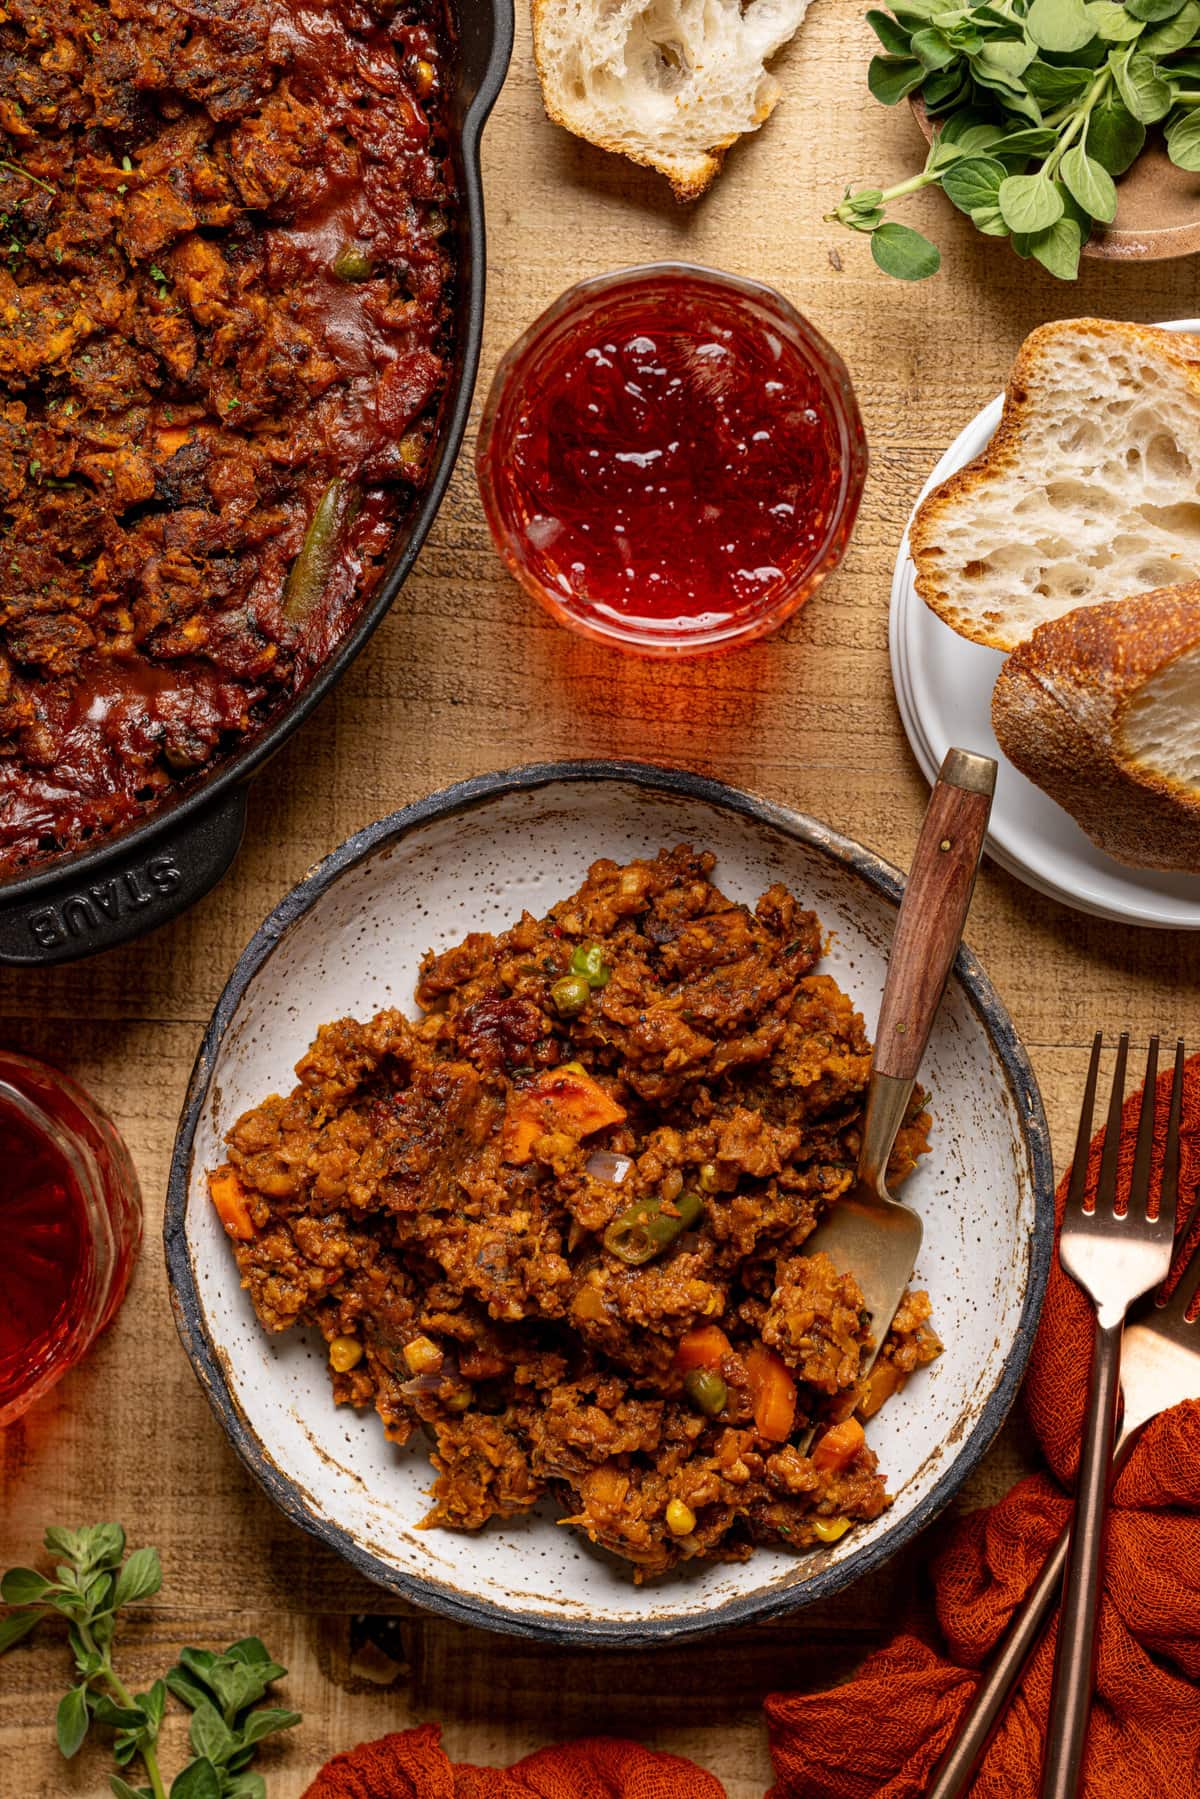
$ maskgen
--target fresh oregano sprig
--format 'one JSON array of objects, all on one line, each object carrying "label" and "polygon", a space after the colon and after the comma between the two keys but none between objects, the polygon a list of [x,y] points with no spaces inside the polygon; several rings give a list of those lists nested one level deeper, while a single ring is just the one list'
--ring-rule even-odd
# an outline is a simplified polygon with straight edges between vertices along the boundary
[{"label": "fresh oregano sprig", "polygon": [[921,171],[890,187],[849,188],[827,219],[870,236],[873,258],[883,271],[911,281],[929,276],[940,267],[940,252],[921,233],[886,216],[889,206],[926,187],[939,186],[985,235],[1009,237],[1019,256],[1034,259],[1061,280],[1076,277],[1081,249],[1095,225],[1111,223],[1118,203],[1114,182],[1140,155],[1149,127],[1161,128],[1170,160],[1185,171],[1200,172],[1200,0],[1004,0],[953,8],[939,0],[899,0],[891,12],[872,10],[866,16],[882,47],[869,66],[868,83],[874,97],[889,107],[918,92],[936,131]]},{"label": "fresh oregano sprig", "polygon": [[61,1559],[51,1577],[29,1568],[11,1568],[0,1581],[0,1598],[15,1609],[0,1618],[0,1654],[10,1649],[46,1617],[64,1617],[78,1679],[60,1700],[56,1717],[57,1745],[65,1758],[77,1754],[94,1723],[113,1729],[113,1757],[123,1770],[140,1757],[149,1785],[134,1786],[121,1774],[109,1775],[116,1799],[169,1799],[156,1751],[169,1692],[192,1712],[188,1738],[194,1755],[170,1782],[170,1799],[266,1799],[263,1776],[248,1770],[258,1746],[269,1734],[297,1725],[301,1715],[285,1709],[258,1706],[272,1682],[286,1673],[256,1638],[243,1639],[220,1653],[185,1647],[176,1666],[143,1693],[132,1694],[116,1671],[111,1653],[119,1608],[153,1596],[161,1586],[162,1570],[156,1549],[138,1548],[126,1556],[126,1536],[120,1524],[103,1523],[73,1531],[54,1526],[45,1533],[45,1549]]}]

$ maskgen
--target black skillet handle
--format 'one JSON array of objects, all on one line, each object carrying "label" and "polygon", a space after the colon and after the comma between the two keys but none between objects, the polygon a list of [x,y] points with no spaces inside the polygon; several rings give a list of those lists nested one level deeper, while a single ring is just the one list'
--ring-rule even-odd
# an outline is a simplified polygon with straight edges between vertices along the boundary
[{"label": "black skillet handle", "polygon": [[242,841],[246,814],[246,789],[238,784],[211,805],[173,823],[169,818],[148,843],[132,841],[124,853],[119,849],[85,874],[73,874],[65,867],[60,880],[6,900],[0,887],[0,964],[38,966],[76,960],[109,949],[168,921],[206,894],[228,870]]}]

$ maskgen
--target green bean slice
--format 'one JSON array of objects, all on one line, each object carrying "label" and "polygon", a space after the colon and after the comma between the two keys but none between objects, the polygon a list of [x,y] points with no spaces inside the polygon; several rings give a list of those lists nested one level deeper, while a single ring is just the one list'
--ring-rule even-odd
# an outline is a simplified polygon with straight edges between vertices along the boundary
[{"label": "green bean slice", "polygon": [[668,1247],[686,1230],[692,1227],[703,1214],[703,1201],[697,1193],[682,1192],[666,1211],[667,1202],[656,1196],[636,1201],[609,1224],[604,1235],[605,1247],[629,1266],[639,1266],[648,1262]]},{"label": "green bean slice", "polygon": [[595,943],[584,946],[579,946],[573,951],[570,964],[572,974],[586,979],[590,988],[597,990],[603,988],[610,978],[612,970],[604,960],[602,948]]},{"label": "green bean slice", "polygon": [[283,593],[283,617],[289,624],[296,625],[304,621],[322,597],[339,550],[342,531],[354,519],[360,498],[357,486],[336,477],[326,488],[318,501],[301,547],[287,578]]}]

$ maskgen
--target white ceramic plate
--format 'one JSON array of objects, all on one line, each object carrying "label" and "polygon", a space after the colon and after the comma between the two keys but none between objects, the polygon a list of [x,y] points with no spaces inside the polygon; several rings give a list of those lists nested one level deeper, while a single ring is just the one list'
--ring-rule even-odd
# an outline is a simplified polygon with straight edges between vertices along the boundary
[{"label": "white ceramic plate", "polygon": [[397,814],[351,839],[285,899],[252,940],[217,1007],[195,1069],[174,1155],[165,1230],[168,1264],[180,1334],[237,1452],[290,1517],[336,1547],[369,1576],[425,1605],[478,1624],[568,1641],[655,1640],[778,1612],[835,1590],[892,1553],[942,1507],[991,1441],[1016,1393],[1041,1304],[1052,1241],[1052,1165],[1036,1082],[1004,1011],[973,956],[961,951],[922,1072],[934,1096],[935,1148],[904,1191],[926,1222],[918,1282],[929,1287],[947,1352],[869,1427],[896,1499],[893,1508],[815,1557],[758,1549],[748,1563],[690,1569],[638,1590],[628,1568],[556,1525],[552,1507],[474,1535],[418,1530],[432,1473],[421,1441],[400,1451],[388,1443],[376,1417],[333,1407],[322,1344],[296,1332],[272,1338],[259,1327],[204,1189],[203,1171],[222,1159],[221,1136],[244,1109],[293,1083],[292,1067],[322,1022],[395,1004],[409,1009],[420,956],[431,945],[444,949],[472,928],[501,929],[527,907],[538,914],[575,887],[598,855],[624,859],[684,840],[715,850],[721,887],[747,902],[783,878],[835,935],[825,963],[875,1023],[899,881],[876,857],[804,818],[701,778],[630,764],[577,763],[478,778]]},{"label": "white ceramic plate", "polygon": [[[907,530],[900,546],[892,588],[889,634],[891,665],[898,706],[911,747],[927,779],[933,781],[946,751],[952,744],[998,757],[1000,769],[986,846],[992,858],[1020,880],[1064,904],[1113,921],[1164,928],[1200,930],[1200,877],[1130,868],[1095,847],[1067,813],[1016,770],[999,749],[991,725],[991,694],[1005,654],[972,644],[944,624],[917,596]],[[1004,396],[998,396],[968,424],[937,464],[920,498],[982,452],[1000,421]],[[1200,320],[1173,321],[1165,328],[1200,332]]]}]

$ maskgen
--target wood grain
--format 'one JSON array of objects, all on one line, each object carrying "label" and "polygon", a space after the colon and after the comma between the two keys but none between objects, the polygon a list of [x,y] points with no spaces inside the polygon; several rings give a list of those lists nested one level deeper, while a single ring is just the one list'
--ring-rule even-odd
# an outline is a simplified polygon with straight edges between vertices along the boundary
[{"label": "wood grain", "polygon": [[[927,1598],[914,1553],[826,1607],[712,1647],[632,1655],[562,1654],[467,1631],[397,1606],[281,1520],[237,1465],[190,1374],[172,1328],[157,1235],[174,1122],[204,1022],[238,951],[267,909],[328,849],[362,824],[464,775],[544,757],[618,754],[692,767],[805,809],[906,866],[927,798],[892,702],[886,651],[887,599],[896,544],[921,483],[949,440],[1000,385],[1019,340],[1045,318],[1088,313],[1157,321],[1195,312],[1193,264],[1086,265],[1078,285],[1066,287],[973,230],[936,195],[920,196],[908,216],[942,245],[943,274],[913,289],[883,280],[862,241],[823,222],[846,183],[896,179],[915,168],[923,146],[907,110],[882,111],[865,91],[871,34],[853,6],[820,0],[779,68],[786,96],[762,133],[733,153],[711,197],[681,211],[658,178],[575,142],[543,118],[522,18],[511,77],[486,139],[491,269],[483,380],[511,339],[574,278],[661,256],[687,257],[772,281],[829,337],[851,367],[873,457],[857,534],[840,571],[776,640],[718,660],[672,666],[639,662],[571,637],[544,617],[502,571],[486,536],[467,450],[421,563],[367,654],[252,790],[248,843],[230,878],[185,917],[147,941],[52,972],[0,972],[0,1038],[70,1068],[112,1109],[137,1159],[147,1206],[147,1240],[131,1296],[107,1340],[54,1397],[0,1436],[0,1566],[31,1556],[46,1522],[115,1517],[163,1551],[168,1584],[127,1639],[135,1678],[158,1672],[179,1645],[259,1632],[292,1670],[285,1688],[306,1722],[269,1760],[271,1799],[295,1799],[324,1757],[360,1738],[424,1718],[441,1718],[455,1756],[498,1763],[576,1731],[622,1730],[694,1757],[724,1780],[730,1799],[760,1799],[771,1775],[758,1706],[769,1689],[836,1680]],[[967,933],[1010,1008],[1037,1068],[1060,1157],[1067,1153],[1093,1029],[1173,1034],[1195,1026],[1200,937],[1127,931],[1063,910],[985,863]],[[21,1646],[0,1670],[0,1789],[30,1799],[105,1793],[103,1758],[63,1766],[52,1745],[51,1717],[67,1664],[60,1645]],[[961,1498],[960,1508],[996,1498],[1029,1460],[1021,1423],[1013,1423]]]}]

